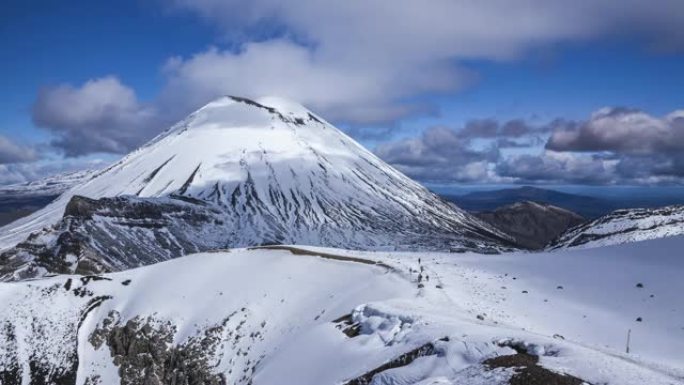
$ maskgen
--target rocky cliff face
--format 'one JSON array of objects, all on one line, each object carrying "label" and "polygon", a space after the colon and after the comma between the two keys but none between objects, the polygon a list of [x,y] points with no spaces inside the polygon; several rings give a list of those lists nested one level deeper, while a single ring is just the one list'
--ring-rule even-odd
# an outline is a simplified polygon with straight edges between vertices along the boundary
[{"label": "rocky cliff face", "polygon": [[481,219],[514,238],[517,243],[523,247],[534,250],[542,249],[550,242],[567,230],[584,222],[584,218],[573,212],[555,206],[527,201],[504,206],[490,212],[482,212],[475,214]]},{"label": "rocky cliff face", "polygon": [[25,241],[0,255],[0,280],[18,280],[42,276],[46,274],[96,274],[127,269],[163,261],[198,251],[224,248],[230,245],[230,237],[221,231],[225,218],[218,209],[201,201],[173,198],[146,199],[131,197],[104,198],[95,200],[75,195],[66,207],[64,217],[59,223],[33,234]]}]

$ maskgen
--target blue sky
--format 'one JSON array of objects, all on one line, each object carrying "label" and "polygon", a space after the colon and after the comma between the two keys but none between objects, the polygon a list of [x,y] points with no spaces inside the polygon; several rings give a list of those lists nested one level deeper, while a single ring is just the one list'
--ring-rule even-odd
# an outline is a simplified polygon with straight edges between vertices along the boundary
[{"label": "blue sky", "polygon": [[35,129],[31,123],[30,109],[41,87],[63,83],[80,84],[90,79],[114,73],[131,84],[142,99],[152,99],[162,85],[160,67],[168,57],[180,54],[189,54],[215,42],[216,36],[211,27],[193,17],[174,14],[158,9],[153,3],[124,0],[118,1],[115,8],[106,2],[94,1],[79,1],[65,2],[52,0],[24,1],[11,0],[4,3],[0,28],[0,42],[3,48],[0,58],[0,70],[4,75],[4,87],[6,91],[0,97],[1,110],[0,129],[6,134],[44,137],[47,133]]},{"label": "blue sky", "polygon": [[[603,0],[572,5],[558,1],[522,0],[530,6],[512,10],[499,0],[485,1],[487,8],[459,0],[438,0],[430,10],[411,1],[334,4],[299,0],[282,7],[274,0],[241,1],[128,0],[111,3],[86,1],[12,1],[4,2],[0,25],[0,61],[4,90],[0,95],[0,183],[18,182],[63,169],[88,167],[115,159],[218,94],[283,94],[297,100],[325,116],[407,174],[426,183],[455,184],[492,184],[681,185],[684,147],[662,143],[684,140],[681,92],[684,87],[684,37],[682,7],[671,0],[654,1],[657,11],[638,3]],[[464,128],[484,118],[501,127],[511,120],[521,121],[517,135],[486,135]],[[437,135],[454,143],[449,149],[435,148],[429,139]],[[633,137],[643,135],[644,148],[635,148]],[[603,107],[624,107],[630,110],[613,110],[596,115]],[[444,25],[443,15],[450,16],[455,26]],[[589,6],[597,17],[583,17]],[[494,33],[488,26],[497,21]]]}]

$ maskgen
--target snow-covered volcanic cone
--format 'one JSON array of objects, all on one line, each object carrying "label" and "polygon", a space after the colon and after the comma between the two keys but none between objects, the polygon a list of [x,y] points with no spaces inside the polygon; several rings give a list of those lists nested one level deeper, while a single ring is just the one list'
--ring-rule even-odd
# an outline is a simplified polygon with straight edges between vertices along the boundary
[{"label": "snow-covered volcanic cone", "polygon": [[222,97],[201,108],[159,136],[86,182],[71,189],[43,210],[0,229],[0,248],[13,248],[0,257],[0,276],[18,278],[39,276],[47,273],[92,272],[119,270],[156,262],[203,250],[270,244],[300,244],[362,249],[414,250],[418,249],[494,251],[511,246],[510,240],[492,227],[441,199],[381,160],[339,130],[299,104],[276,98],[263,98],[256,101],[235,97]]}]

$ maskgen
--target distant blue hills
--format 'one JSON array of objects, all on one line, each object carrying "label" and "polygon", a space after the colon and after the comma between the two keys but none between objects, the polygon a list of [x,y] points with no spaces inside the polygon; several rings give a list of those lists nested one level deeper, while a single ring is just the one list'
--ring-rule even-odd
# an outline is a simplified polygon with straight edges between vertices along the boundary
[{"label": "distant blue hills", "polygon": [[658,197],[638,196],[622,196],[608,198],[562,192],[550,189],[528,186],[524,186],[516,188],[506,188],[497,190],[475,191],[463,195],[441,194],[442,197],[452,202],[463,209],[474,212],[491,211],[499,207],[522,201],[532,201],[554,205],[574,212],[586,218],[593,218],[607,214],[617,209],[641,207],[647,208],[658,207],[675,204],[684,204],[684,196],[671,195]]}]

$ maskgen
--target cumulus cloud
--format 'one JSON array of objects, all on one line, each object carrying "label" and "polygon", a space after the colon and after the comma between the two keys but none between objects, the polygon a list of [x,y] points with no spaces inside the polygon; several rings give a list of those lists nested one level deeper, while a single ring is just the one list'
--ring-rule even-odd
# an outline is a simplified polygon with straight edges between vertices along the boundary
[{"label": "cumulus cloud", "polygon": [[502,122],[496,119],[489,118],[485,119],[470,120],[466,123],[463,128],[458,131],[458,135],[463,138],[472,139],[489,139],[494,138],[505,139],[505,143],[515,143],[511,140],[525,137],[537,136],[547,134],[552,129],[552,125],[548,124],[540,125],[533,125],[523,119],[514,119]]},{"label": "cumulus cloud", "polygon": [[375,150],[377,155],[410,176],[423,182],[440,183],[489,183],[560,184],[614,184],[621,179],[618,170],[621,160],[597,155],[544,151],[538,154],[504,154],[501,150],[508,148],[517,148],[526,146],[510,140],[493,139],[483,148],[477,149],[472,142],[461,137],[457,131],[441,127],[427,129],[420,137],[380,144]]},{"label": "cumulus cloud", "polygon": [[18,144],[9,139],[4,136],[0,135],[0,164],[6,164],[30,162],[38,159],[38,156],[35,150],[31,147]]},{"label": "cumulus cloud", "polygon": [[555,152],[570,154],[584,153],[589,154],[601,154],[606,158],[611,158],[615,165],[613,179],[627,183],[668,183],[681,182],[684,175],[684,110],[677,110],[663,117],[655,117],[640,110],[629,108],[604,108],[593,113],[587,121],[558,121],[555,129],[546,144],[546,148]]},{"label": "cumulus cloud", "polygon": [[609,154],[605,156],[592,153],[582,153],[545,151],[539,154],[525,154],[502,157],[495,167],[496,175],[502,178],[509,178],[517,183],[532,184],[574,184],[597,185],[636,185],[681,184],[684,180],[684,155],[667,156],[662,154],[644,155],[631,155]]},{"label": "cumulus cloud", "polygon": [[605,151],[627,154],[643,154],[674,153],[684,151],[684,110],[676,111],[662,118],[654,117],[642,111],[624,108],[605,108],[593,113],[589,120],[581,122],[566,122],[553,132],[546,146],[549,150],[560,151],[590,152]]},{"label": "cumulus cloud", "polygon": [[377,155],[420,181],[445,183],[454,182],[548,184],[579,184],[602,185],[627,184],[668,184],[684,182],[684,110],[675,111],[659,119],[639,110],[626,108],[605,108],[594,112],[586,121],[573,121],[557,119],[543,125],[533,125],[523,119],[504,121],[486,119],[469,121],[460,129],[437,127],[426,130],[421,136],[381,144],[376,149]]},{"label": "cumulus cloud", "polygon": [[158,130],[156,115],[153,109],[140,103],[132,89],[122,84],[116,77],[110,76],[91,80],[79,87],[75,87],[67,84],[43,88],[39,93],[32,110],[32,117],[35,124],[57,135],[53,145],[63,151],[67,157],[71,157],[98,152],[123,153],[131,150],[150,137]]},{"label": "cumulus cloud", "polygon": [[582,154],[562,153],[547,151],[537,155],[527,154],[511,156],[501,160],[496,166],[496,172],[499,176],[512,178],[518,183],[573,184],[612,184],[616,182],[615,170],[618,163],[617,160]]},{"label": "cumulus cloud", "polygon": [[[238,94],[250,97],[274,94],[298,100],[333,121],[360,126],[391,124],[408,116],[434,114],[436,107],[421,97],[455,93],[476,82],[477,76],[465,64],[472,60],[502,61],[522,58],[531,51],[559,43],[583,41],[617,36],[635,38],[655,49],[684,50],[684,2],[677,0],[576,0],[486,0],[434,0],[429,3],[411,0],[334,1],[296,0],[285,2],[273,0],[170,0],[165,6],[176,11],[191,12],[218,26],[225,36],[221,47],[212,47],[191,55],[168,58],[161,71],[166,82],[157,98],[149,103],[140,102],[133,90],[112,76],[91,80],[80,86],[60,85],[42,89],[32,110],[35,123],[57,135],[54,145],[70,157],[96,152],[124,153],[136,147],[170,123],[219,95]],[[476,138],[499,138],[498,148],[510,148],[530,145],[533,128],[522,121],[499,122],[475,121],[456,136],[465,141]],[[557,134],[549,150],[583,141],[573,137],[570,128],[566,134]]]},{"label": "cumulus cloud", "polygon": [[[315,0],[295,0],[285,3],[274,0],[255,0],[247,2],[235,0],[175,0],[170,2],[172,10],[189,10],[218,25],[237,49],[224,50],[213,48],[190,57],[172,59],[167,66],[170,83],[165,94],[171,97],[184,95],[190,105],[198,105],[219,94],[230,92],[250,96],[275,93],[300,100],[333,120],[360,123],[388,122],[425,110],[425,106],[415,104],[418,96],[426,94],[453,93],[472,83],[474,78],[460,63],[473,59],[501,61],[520,58],[529,51],[555,43],[580,41],[618,35],[637,37],[653,48],[684,49],[684,3],[678,0],[659,0],[648,2],[637,0],[523,0],[512,2],[505,0],[470,1],[466,0],[436,0],[427,5],[423,2],[408,0],[384,1],[380,0],[323,2]],[[244,36],[257,36],[248,41]]]},{"label": "cumulus cloud", "polygon": [[376,154],[408,175],[426,182],[480,182],[489,181],[496,176],[491,174],[489,165],[501,156],[495,147],[478,150],[471,147],[471,142],[461,137],[457,131],[444,127],[434,127],[424,131],[420,137],[385,143],[378,146],[375,150]]},{"label": "cumulus cloud", "polygon": [[508,151],[532,151],[545,143],[549,133],[554,126],[550,124],[532,124],[524,119],[500,120],[492,118],[469,120],[462,127],[452,128],[441,126],[428,128],[417,137],[382,143],[376,147],[375,152],[380,157],[412,177],[425,182],[443,183],[456,182],[499,183],[514,182],[525,177],[513,171],[504,173],[499,173],[496,166],[506,161]]},{"label": "cumulus cloud", "polygon": [[[188,58],[175,57],[169,60],[163,70],[169,81],[161,96],[162,103],[191,109],[221,95],[228,93],[249,97],[268,95],[284,96],[304,104],[334,121],[373,124],[390,122],[413,114],[429,112],[429,106],[401,101],[421,90],[430,90],[436,92],[457,89],[469,76],[466,72],[434,63],[425,63],[422,71],[400,78],[400,74],[406,70],[406,75],[418,68],[405,68],[407,63],[394,63],[387,67],[376,64],[352,64],[326,58],[318,52],[285,39],[246,44],[236,51],[212,48]],[[350,51],[350,55],[364,54]]]}]

